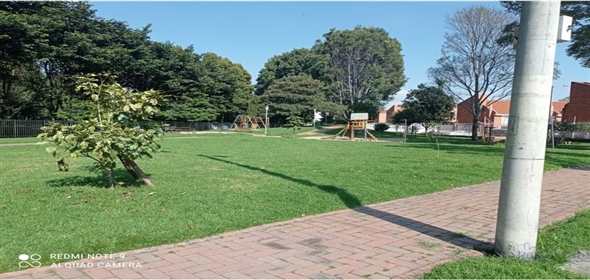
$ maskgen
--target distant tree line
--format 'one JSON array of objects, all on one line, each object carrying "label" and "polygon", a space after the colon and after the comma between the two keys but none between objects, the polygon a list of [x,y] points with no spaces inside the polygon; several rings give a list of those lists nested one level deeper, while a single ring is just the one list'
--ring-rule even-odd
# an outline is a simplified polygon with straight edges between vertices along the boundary
[{"label": "distant tree line", "polygon": [[[76,76],[93,73],[110,73],[122,87],[139,91],[155,90],[163,93],[165,99],[154,118],[158,120],[197,121],[232,121],[238,114],[263,115],[267,104],[272,121],[284,123],[289,116],[299,116],[305,121],[312,121],[314,109],[328,117],[338,116],[344,118],[351,112],[366,112],[374,118],[387,102],[406,84],[401,43],[381,28],[358,26],[350,30],[330,30],[308,48],[299,48],[271,57],[258,74],[255,85],[251,84],[252,77],[241,65],[212,53],[197,54],[193,46],[182,47],[169,42],[155,42],[150,39],[150,25],[135,30],[120,20],[99,18],[88,2],[43,1],[17,2],[0,2],[0,118],[29,119],[61,119],[75,121],[87,118],[92,105],[88,97],[76,91],[74,81]],[[447,17],[446,24],[448,31],[441,49],[442,57],[428,70],[429,76],[442,93],[450,94],[458,100],[465,98],[473,98],[474,133],[477,129],[482,100],[509,95],[514,53],[508,44],[515,21],[504,12],[480,6],[473,6],[462,9]],[[586,68],[588,55],[587,40],[588,1],[572,2],[563,1],[562,11],[575,17],[574,39],[567,53],[578,59]],[[520,2],[504,1],[503,6],[510,12],[519,13]]]},{"label": "distant tree line", "polygon": [[196,54],[192,46],[184,48],[169,42],[157,42],[150,40],[150,25],[140,29],[132,29],[124,22],[99,18],[89,3],[76,1],[28,2],[0,2],[0,118],[41,119],[58,119],[75,120],[84,119],[92,111],[89,97],[76,92],[74,82],[75,77],[81,74],[108,72],[116,76],[118,81],[123,87],[139,91],[154,90],[164,92],[167,102],[155,118],[162,120],[197,121],[214,120],[248,111],[254,108],[255,98],[250,74],[240,65],[212,53]]},{"label": "distant tree line", "polygon": [[87,118],[92,105],[88,97],[75,91],[74,80],[76,76],[93,73],[111,73],[123,87],[138,91],[155,90],[162,92],[167,100],[154,117],[158,120],[194,121],[232,120],[238,114],[262,115],[267,104],[270,108],[269,115],[280,121],[294,114],[310,121],[314,110],[344,116],[351,111],[365,111],[375,115],[383,102],[391,99],[406,82],[400,43],[382,29],[358,27],[353,30],[331,30],[310,49],[297,49],[271,58],[260,72],[256,85],[251,84],[252,77],[241,65],[212,53],[197,54],[192,45],[185,48],[169,42],[157,42],[150,40],[150,24],[138,30],[129,27],[125,22],[98,17],[88,2],[31,2],[0,2],[0,118],[29,119],[62,119],[75,121]]},{"label": "distant tree line", "polygon": [[384,29],[358,26],[351,30],[339,30],[333,29],[328,32],[309,49],[305,48],[296,49],[271,58],[259,73],[255,92],[262,102],[270,105],[270,115],[283,118],[294,114],[309,120],[314,110],[326,113],[334,113],[347,116],[352,112],[365,112],[374,118],[385,102],[391,100],[406,82],[403,59],[400,42],[390,37]]}]

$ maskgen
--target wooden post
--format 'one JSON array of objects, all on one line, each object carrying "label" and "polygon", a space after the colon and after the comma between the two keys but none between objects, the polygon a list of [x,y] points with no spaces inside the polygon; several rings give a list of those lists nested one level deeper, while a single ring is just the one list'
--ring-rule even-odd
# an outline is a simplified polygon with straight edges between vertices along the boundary
[{"label": "wooden post", "polygon": [[354,138],[354,125],[352,121],[350,123],[349,121],[350,136],[350,140],[353,140]]}]

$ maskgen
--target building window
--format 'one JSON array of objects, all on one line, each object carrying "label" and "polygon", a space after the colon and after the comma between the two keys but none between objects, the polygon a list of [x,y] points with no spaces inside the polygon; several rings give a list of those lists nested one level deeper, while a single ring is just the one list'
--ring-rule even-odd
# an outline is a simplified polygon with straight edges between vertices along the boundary
[{"label": "building window", "polygon": [[506,127],[508,126],[508,122],[509,116],[507,115],[503,116],[502,117],[501,122],[501,126]]}]

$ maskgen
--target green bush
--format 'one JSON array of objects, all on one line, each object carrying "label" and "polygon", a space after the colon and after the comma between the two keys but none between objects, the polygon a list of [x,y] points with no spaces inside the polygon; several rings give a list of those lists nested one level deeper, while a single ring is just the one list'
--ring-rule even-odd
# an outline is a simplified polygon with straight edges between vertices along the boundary
[{"label": "green bush", "polygon": [[387,130],[391,127],[390,126],[384,123],[379,123],[374,125],[374,130],[380,132],[382,132]]}]

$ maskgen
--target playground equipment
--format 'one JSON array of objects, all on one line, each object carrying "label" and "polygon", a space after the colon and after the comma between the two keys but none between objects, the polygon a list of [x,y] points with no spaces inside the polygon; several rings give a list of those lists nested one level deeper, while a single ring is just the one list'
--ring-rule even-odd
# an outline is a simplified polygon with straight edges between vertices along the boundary
[{"label": "playground equipment", "polygon": [[370,133],[367,128],[368,119],[369,119],[368,113],[351,113],[350,120],[345,128],[335,135],[330,138],[334,139],[339,136],[344,136],[348,130],[349,134],[349,139],[354,140],[355,131],[362,131],[364,139],[367,139],[367,135],[376,141],[378,140],[375,136]]},{"label": "playground equipment", "polygon": [[251,131],[252,129],[256,130],[262,127],[266,128],[266,125],[264,121],[261,117],[258,117],[246,115],[238,115],[230,127],[230,130],[234,129],[237,131]]}]

